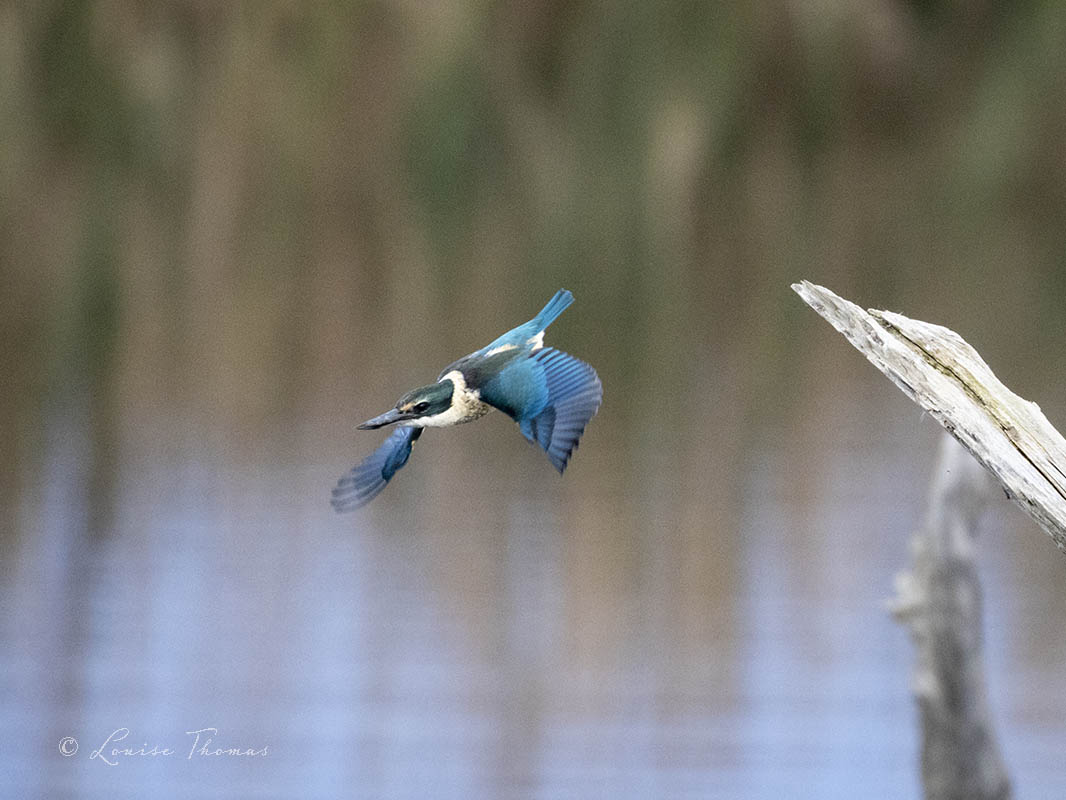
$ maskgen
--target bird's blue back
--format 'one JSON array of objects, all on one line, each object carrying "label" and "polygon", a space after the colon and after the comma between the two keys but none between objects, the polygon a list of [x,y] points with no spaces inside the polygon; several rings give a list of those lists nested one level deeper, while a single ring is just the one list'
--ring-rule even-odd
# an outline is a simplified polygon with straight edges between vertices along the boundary
[{"label": "bird's blue back", "polygon": [[485,353],[502,346],[513,345],[520,348],[526,347],[527,352],[532,349],[530,341],[549,326],[573,301],[573,294],[568,290],[563,289],[558,291],[539,313],[530,321],[513,329],[502,335],[476,353]]},{"label": "bird's blue back", "polygon": [[530,359],[536,345],[536,339],[574,300],[570,291],[561,288],[533,319],[505,333],[486,346],[451,364],[441,372],[441,377],[454,370],[461,372],[468,387],[479,391],[483,400],[508,414],[517,421],[529,418],[541,412],[548,401],[548,392],[542,369]]},{"label": "bird's blue back", "polygon": [[480,351],[484,355],[471,359],[480,366],[474,376],[482,400],[513,417],[527,441],[538,443],[558,471],[563,472],[588,422],[599,408],[602,398],[602,386],[594,368],[565,352],[542,346],[540,334],[573,300],[570,291],[560,290],[533,320],[510,331]]}]

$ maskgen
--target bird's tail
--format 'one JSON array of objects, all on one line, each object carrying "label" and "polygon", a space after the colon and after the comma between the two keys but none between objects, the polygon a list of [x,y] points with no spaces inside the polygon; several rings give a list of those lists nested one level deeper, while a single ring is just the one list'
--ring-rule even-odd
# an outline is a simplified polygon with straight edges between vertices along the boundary
[{"label": "bird's tail", "polygon": [[573,294],[568,290],[560,289],[533,320],[536,324],[538,331],[544,331],[573,301]]}]

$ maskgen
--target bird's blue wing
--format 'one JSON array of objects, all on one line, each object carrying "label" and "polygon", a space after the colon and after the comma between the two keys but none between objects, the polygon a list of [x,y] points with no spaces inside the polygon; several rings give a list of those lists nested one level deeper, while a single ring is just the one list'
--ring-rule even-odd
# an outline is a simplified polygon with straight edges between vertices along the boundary
[{"label": "bird's blue wing", "polygon": [[596,372],[591,366],[568,354],[551,348],[542,348],[534,353],[531,360],[539,364],[543,370],[548,390],[548,402],[543,411],[529,421],[530,431],[522,430],[528,439],[530,433],[545,451],[553,465],[562,474],[587,424],[597,412],[602,400],[602,385]]},{"label": "bird's blue wing", "polygon": [[393,431],[383,444],[361,463],[354,467],[340,479],[332,492],[331,504],[338,513],[355,510],[365,505],[380,493],[398,470],[405,465],[410,455],[413,443],[421,434],[422,428],[400,427]]},{"label": "bird's blue wing", "polygon": [[523,435],[530,441],[539,444],[559,473],[563,472],[589,420],[596,414],[602,399],[602,386],[597,374],[591,366],[570,355],[552,348],[540,348],[527,358],[509,365],[499,376],[482,390],[482,399],[507,413],[518,422]]}]

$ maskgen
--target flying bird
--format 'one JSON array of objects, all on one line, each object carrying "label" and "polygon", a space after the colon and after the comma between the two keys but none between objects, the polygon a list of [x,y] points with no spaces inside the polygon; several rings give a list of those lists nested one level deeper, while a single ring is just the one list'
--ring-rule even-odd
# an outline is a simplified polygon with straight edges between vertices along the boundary
[{"label": "flying bird", "polygon": [[364,506],[381,492],[399,469],[407,463],[412,447],[426,427],[447,427],[476,420],[495,408],[514,418],[527,441],[540,445],[557,471],[563,472],[586,427],[599,408],[602,398],[602,385],[593,367],[566,353],[543,345],[545,329],[574,301],[571,292],[561,289],[533,319],[500,336],[497,340],[445,367],[436,383],[416,388],[403,395],[392,409],[357,426],[367,431],[390,425],[398,426],[377,450],[341,478],[333,490],[331,504],[337,512],[348,512]]}]

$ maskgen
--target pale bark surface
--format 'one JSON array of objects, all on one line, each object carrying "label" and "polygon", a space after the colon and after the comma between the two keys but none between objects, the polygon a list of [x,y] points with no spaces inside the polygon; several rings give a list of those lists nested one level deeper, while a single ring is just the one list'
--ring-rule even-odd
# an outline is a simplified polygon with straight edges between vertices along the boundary
[{"label": "pale bark surface", "polygon": [[1035,404],[1014,394],[996,378],[977,352],[956,333],[944,327],[912,319],[893,312],[865,310],[824,288],[804,281],[791,287],[911,398],[946,428],[965,448],[1001,482],[1009,497],[1026,511],[1051,536],[1060,550],[1066,551],[1066,442]]},{"label": "pale bark surface", "polygon": [[976,522],[995,490],[988,473],[948,435],[943,436],[924,521],[912,540],[913,561],[909,570],[897,576],[893,612],[910,631],[917,650],[912,680],[921,720],[921,771],[926,800],[1006,800],[1011,797],[1010,783],[993,730],[988,701],[983,652],[982,596],[976,568]]}]

